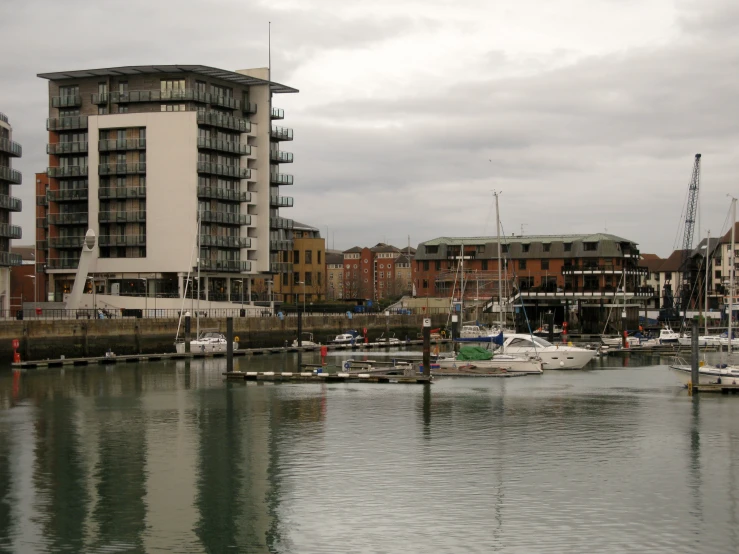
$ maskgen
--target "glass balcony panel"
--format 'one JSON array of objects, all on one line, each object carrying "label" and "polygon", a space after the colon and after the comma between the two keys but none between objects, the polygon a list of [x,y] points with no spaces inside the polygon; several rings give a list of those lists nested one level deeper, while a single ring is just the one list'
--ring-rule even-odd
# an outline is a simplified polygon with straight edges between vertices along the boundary
[{"label": "glass balcony panel", "polygon": [[75,249],[82,248],[85,236],[81,236],[61,237],[54,237],[48,239],[48,244],[50,248],[61,249]]},{"label": "glass balcony panel", "polygon": [[252,239],[244,237],[221,236],[201,235],[200,240],[200,245],[204,247],[236,248],[250,248]]},{"label": "glass balcony panel", "polygon": [[0,252],[0,265],[5,267],[10,266],[18,266],[22,265],[22,257],[20,254],[8,252]]},{"label": "glass balcony panel", "polygon": [[18,171],[4,166],[0,166],[0,180],[4,180],[9,182],[12,184],[22,184],[22,174]]},{"label": "glass balcony panel", "polygon": [[88,127],[88,120],[87,116],[67,116],[69,117],[51,118],[47,119],[47,130],[52,131],[62,130],[85,129]]},{"label": "glass balcony panel", "polygon": [[102,187],[98,189],[100,199],[114,199],[137,198],[146,198],[146,187]]},{"label": "glass balcony panel", "polygon": [[118,222],[122,223],[127,222],[142,222],[146,221],[146,210],[137,210],[135,211],[111,211],[99,212],[99,217],[98,221],[102,223]]},{"label": "glass balcony panel", "polygon": [[103,139],[98,142],[99,151],[116,151],[137,150],[146,148],[146,138],[130,138],[128,139]]},{"label": "glass balcony panel", "polygon": [[16,198],[6,195],[0,195],[0,208],[8,210],[14,212],[20,212],[22,209],[22,202],[20,199]]},{"label": "glass balcony panel", "polygon": [[202,221],[206,222],[230,224],[235,225],[249,225],[251,222],[251,217],[246,214],[239,214],[226,212],[212,211],[204,211],[202,214]]},{"label": "glass balcony panel", "polygon": [[3,237],[13,239],[18,239],[22,238],[22,230],[20,226],[8,224],[0,223],[0,236]]},{"label": "glass balcony panel", "polygon": [[84,201],[88,199],[88,188],[79,188],[77,189],[47,190],[47,194],[50,201],[57,202]]},{"label": "glass balcony panel", "polygon": [[250,271],[251,269],[251,261],[225,260],[214,260],[200,259],[200,270],[211,271],[235,272]]},{"label": "glass balcony panel", "polygon": [[229,200],[237,202],[247,202],[251,201],[251,192],[241,192],[233,190],[214,187],[198,186],[198,196],[202,198],[212,198],[224,200]]},{"label": "glass balcony panel", "polygon": [[77,269],[79,263],[79,259],[55,258],[50,258],[46,265],[48,269]]},{"label": "glass balcony panel", "polygon": [[293,140],[293,129],[289,128],[279,127],[273,127],[272,130],[271,135],[273,139],[278,140],[289,141]]},{"label": "glass balcony panel", "polygon": [[198,124],[219,127],[239,131],[243,133],[249,132],[251,128],[250,120],[226,115],[217,112],[209,111],[198,111],[197,118]]},{"label": "glass balcony panel", "polygon": [[207,149],[239,154],[243,156],[251,154],[251,146],[245,143],[208,138],[200,137],[198,139],[198,147],[202,149]]},{"label": "glass balcony panel", "polygon": [[76,142],[62,142],[50,144],[47,144],[47,154],[55,155],[64,154],[84,153],[88,152],[88,141],[78,141]]},{"label": "glass balcony panel", "polygon": [[128,246],[132,247],[137,246],[146,246],[146,235],[102,235],[98,237],[98,244],[100,247],[123,246]]},{"label": "glass balcony panel", "polygon": [[51,97],[51,107],[55,108],[76,107],[81,106],[81,97],[78,95],[67,95],[65,96],[57,96]]},{"label": "glass balcony panel", "polygon": [[270,180],[271,184],[280,185],[293,185],[293,175],[280,173],[271,173]]},{"label": "glass balcony panel", "polygon": [[88,214],[85,212],[78,212],[76,213],[52,213],[47,215],[48,223],[52,225],[87,225],[88,221]]},{"label": "glass balcony panel", "polygon": [[4,152],[11,156],[16,157],[22,157],[22,149],[21,145],[9,139],[5,138],[0,138],[0,151]]},{"label": "glass balcony panel", "polygon": [[294,158],[293,153],[289,152],[282,151],[276,150],[272,150],[270,153],[270,157],[271,161],[278,163],[292,163]]},{"label": "glass balcony panel", "polygon": [[146,173],[146,163],[126,163],[124,164],[103,164],[99,165],[99,175],[125,174],[141,174]]},{"label": "glass balcony panel", "polygon": [[279,108],[274,108],[274,106],[271,110],[271,119],[274,120],[280,120],[284,119],[284,110]]}]

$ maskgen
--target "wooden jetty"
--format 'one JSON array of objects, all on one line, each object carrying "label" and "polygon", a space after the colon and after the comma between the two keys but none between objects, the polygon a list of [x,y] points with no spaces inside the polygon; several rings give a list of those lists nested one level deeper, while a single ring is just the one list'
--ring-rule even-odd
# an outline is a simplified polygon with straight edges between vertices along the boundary
[{"label": "wooden jetty", "polygon": [[[226,358],[226,352],[209,353],[205,352],[140,354],[103,356],[72,358],[63,358],[15,362],[11,364],[13,369],[36,369],[94,365],[140,363],[153,361],[198,359],[209,358]],[[288,346],[286,347],[271,347],[235,350],[233,353],[234,357],[258,356],[265,355],[302,352],[319,352],[322,346],[312,346],[298,347]],[[391,346],[381,342],[379,343],[359,343],[354,345],[334,344],[323,345],[330,351],[359,351],[387,349]],[[412,340],[392,345],[393,348],[405,349],[405,347],[422,345],[422,340]],[[449,342],[450,339],[441,339],[432,341],[439,344]]]},{"label": "wooden jetty", "polygon": [[692,395],[696,393],[709,393],[732,394],[739,394],[739,385],[719,383],[705,384],[700,384],[693,386],[689,383],[687,386],[689,394]]},{"label": "wooden jetty", "polygon": [[432,378],[418,375],[410,376],[399,374],[377,373],[373,372],[363,373],[354,373],[340,372],[336,373],[310,372],[245,372],[236,371],[222,373],[229,380],[284,382],[326,382],[330,383],[351,382],[386,383],[411,384],[432,384]]}]

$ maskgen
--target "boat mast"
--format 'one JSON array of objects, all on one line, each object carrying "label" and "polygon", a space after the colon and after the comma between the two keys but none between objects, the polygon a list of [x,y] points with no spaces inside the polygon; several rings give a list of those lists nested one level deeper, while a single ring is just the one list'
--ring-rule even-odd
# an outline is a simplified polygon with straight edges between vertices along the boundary
[{"label": "boat mast", "polygon": [[500,227],[499,208],[498,193],[494,191],[496,210],[496,226],[497,248],[497,257],[498,279],[499,305],[499,329],[501,332],[503,328],[502,299],[502,279],[501,256]]},{"label": "boat mast", "polygon": [[464,247],[463,242],[460,245],[460,251],[461,255],[460,264],[461,269],[460,276],[460,317],[462,318],[462,322],[464,322],[464,289],[465,285],[464,280]]},{"label": "boat mast", "polygon": [[728,326],[728,354],[731,355],[732,351],[732,329],[733,307],[734,282],[735,276],[735,238],[736,216],[736,198],[732,198],[731,211],[732,220],[731,235],[731,250],[729,255],[730,265],[729,303]]},{"label": "boat mast", "polygon": [[199,204],[198,209],[197,234],[197,269],[198,291],[198,297],[196,317],[196,338],[200,336],[199,318],[200,312],[200,305],[201,289],[202,287],[200,274],[201,262],[200,258],[201,254],[201,225],[202,205]]},{"label": "boat mast", "polygon": [[708,335],[708,324],[707,319],[708,311],[708,293],[709,271],[710,262],[711,258],[710,253],[710,231],[709,229],[707,236],[706,252],[705,261],[706,265],[705,272],[705,293],[704,308],[706,316],[704,320],[705,335]]}]

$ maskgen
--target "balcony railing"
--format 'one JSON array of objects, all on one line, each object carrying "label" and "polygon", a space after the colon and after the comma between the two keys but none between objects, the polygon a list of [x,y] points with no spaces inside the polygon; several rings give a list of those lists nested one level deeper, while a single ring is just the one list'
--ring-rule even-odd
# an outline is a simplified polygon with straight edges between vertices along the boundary
[{"label": "balcony railing", "polygon": [[211,198],[223,200],[229,200],[237,202],[247,202],[251,201],[251,192],[241,192],[233,190],[214,187],[202,186],[198,186],[198,196],[202,198]]},{"label": "balcony railing", "polygon": [[129,247],[146,246],[146,235],[101,235],[99,238],[98,243],[100,247]]},{"label": "balcony railing", "polygon": [[293,153],[277,150],[272,150],[270,153],[270,160],[277,163],[293,163]]},{"label": "balcony railing", "polygon": [[83,234],[82,236],[58,237],[48,238],[48,243],[50,248],[61,249],[77,249],[82,247],[85,238]]},{"label": "balcony railing", "polygon": [[121,163],[101,164],[99,167],[99,174],[102,175],[125,174],[142,174],[146,173],[146,162],[140,163]]},{"label": "balcony railing", "polygon": [[202,221],[206,222],[221,223],[237,225],[248,225],[251,223],[251,219],[250,215],[244,214],[238,214],[226,212],[212,211],[204,211],[202,214]]},{"label": "balcony railing", "polygon": [[146,148],[146,138],[128,138],[126,139],[103,139],[98,142],[98,147],[99,151],[114,151],[137,150]]},{"label": "balcony railing", "polygon": [[88,152],[88,141],[76,141],[74,142],[63,142],[48,144],[46,150],[48,154],[54,155],[67,154],[84,153]]},{"label": "balcony railing", "polygon": [[294,242],[290,240],[270,240],[270,250],[275,251],[289,251],[293,250]]},{"label": "balcony railing", "polygon": [[133,186],[129,187],[103,187],[98,189],[98,197],[101,199],[115,199],[138,198],[146,198],[146,187],[138,186]]},{"label": "balcony railing", "polygon": [[98,105],[107,103],[109,99],[109,92],[103,92],[101,93],[95,93],[91,95],[91,103]]},{"label": "balcony railing", "polygon": [[198,166],[197,169],[199,173],[206,173],[224,176],[238,177],[242,179],[247,179],[251,177],[251,170],[247,168],[242,168],[239,166],[235,166],[205,162],[198,162]]},{"label": "balcony railing", "polygon": [[230,116],[210,111],[198,111],[197,116],[197,120],[198,124],[212,126],[234,130],[244,133],[249,132],[251,128],[250,122],[246,119]]},{"label": "balcony railing", "polygon": [[52,213],[47,215],[48,223],[52,225],[87,225],[88,221],[88,214],[85,212],[80,212],[78,213]]},{"label": "balcony railing", "polygon": [[48,190],[47,195],[49,200],[55,202],[62,202],[85,201],[88,199],[88,188],[80,188],[77,189]]},{"label": "balcony railing", "polygon": [[274,108],[274,106],[271,110],[271,119],[274,120],[280,120],[284,119],[284,110],[279,108]]},{"label": "balcony railing", "polygon": [[293,175],[288,174],[276,173],[270,173],[270,183],[276,185],[293,185]]},{"label": "balcony railing", "polygon": [[37,195],[36,198],[36,205],[39,206],[48,206],[48,200],[46,195]]},{"label": "balcony railing", "polygon": [[60,258],[51,258],[47,260],[46,268],[51,269],[77,269],[79,262],[78,258],[74,259]]},{"label": "balcony railing", "polygon": [[66,116],[68,117],[52,118],[47,119],[47,130],[52,131],[64,130],[85,129],[88,127],[88,120],[87,116]]},{"label": "balcony railing", "polygon": [[18,266],[22,265],[22,257],[20,254],[8,252],[0,252],[0,266]]},{"label": "balcony railing", "polygon": [[2,223],[0,223],[0,237],[3,237],[13,239],[18,239],[22,238],[22,230],[20,226]]},{"label": "balcony railing", "polygon": [[243,112],[246,114],[253,114],[257,113],[257,104],[253,102],[248,102],[244,104]]},{"label": "balcony railing", "polygon": [[293,264],[289,262],[270,262],[270,272],[279,274],[284,273],[293,273]]},{"label": "balcony railing", "polygon": [[0,138],[0,151],[4,152],[9,155],[15,157],[22,157],[22,146],[18,143],[6,138]]},{"label": "balcony railing", "polygon": [[238,154],[243,156],[251,154],[251,146],[245,143],[208,138],[202,137],[198,137],[198,148],[214,150]]},{"label": "balcony railing", "polygon": [[0,208],[8,210],[14,212],[20,212],[22,209],[22,200],[6,195],[0,195]]},{"label": "balcony railing", "polygon": [[272,195],[274,196],[270,196],[270,207],[293,207],[294,198],[290,197],[276,196]]},{"label": "balcony railing", "polygon": [[277,217],[271,217],[270,220],[270,229],[293,229],[294,225],[294,221],[290,219]]},{"label": "balcony railing", "polygon": [[[597,274],[620,275],[624,270],[621,268],[610,266],[563,266],[562,270],[562,274]],[[646,268],[640,267],[634,268],[626,268],[625,273],[628,275],[645,275],[649,272]]]},{"label": "balcony railing", "polygon": [[44,228],[42,229],[47,229],[49,224],[48,222],[48,218],[46,217],[37,217],[36,220],[36,228],[39,229]]},{"label": "balcony railing", "polygon": [[283,141],[289,141],[293,140],[293,129],[289,128],[279,127],[273,127],[272,130],[271,135],[273,139]]},{"label": "balcony railing", "polygon": [[210,96],[210,103],[214,105],[220,106],[225,108],[238,110],[241,106],[241,101],[232,97],[222,96],[217,96],[209,94],[207,95]]},{"label": "balcony railing", "polygon": [[0,180],[4,180],[9,182],[12,184],[22,184],[22,174],[18,171],[4,166],[0,166]]},{"label": "balcony railing", "polygon": [[251,239],[245,237],[223,236],[201,235],[200,240],[200,245],[203,247],[237,248],[251,248]]},{"label": "balcony railing", "polygon": [[207,271],[240,272],[245,271],[250,271],[251,267],[251,262],[247,261],[225,260],[214,260],[200,259],[200,269]]},{"label": "balcony railing", "polygon": [[80,95],[66,95],[64,96],[57,96],[51,97],[51,108],[57,108],[76,107],[81,106],[82,103]]},{"label": "balcony railing", "polygon": [[88,176],[88,165],[74,165],[76,166],[52,167],[47,168],[48,176],[52,178],[62,178],[71,177]]},{"label": "balcony railing", "polygon": [[115,222],[142,222],[146,221],[146,210],[137,210],[135,211],[108,211],[100,212],[99,215],[98,221],[102,223]]}]

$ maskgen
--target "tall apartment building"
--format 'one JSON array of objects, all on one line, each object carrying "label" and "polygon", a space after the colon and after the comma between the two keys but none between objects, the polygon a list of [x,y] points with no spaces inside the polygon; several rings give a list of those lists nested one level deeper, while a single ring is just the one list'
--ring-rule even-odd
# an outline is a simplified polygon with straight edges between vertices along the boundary
[{"label": "tall apartment building", "polygon": [[0,112],[0,310],[10,310],[10,266],[21,265],[21,256],[10,252],[10,240],[22,238],[21,227],[11,224],[11,212],[21,212],[22,206],[21,200],[10,195],[10,186],[21,184],[22,180],[20,171],[12,169],[11,159],[22,156],[22,146],[12,140],[12,128],[6,116]]},{"label": "tall apartment building", "polygon": [[271,81],[267,68],[232,71],[197,65],[165,65],[124,67],[39,74],[49,81],[48,187],[41,203],[49,204],[44,219],[37,224],[50,297],[60,302],[71,289],[85,232],[90,228],[98,235],[91,271],[98,294],[178,297],[185,290],[188,271],[194,274],[199,262],[201,282],[192,279],[188,290],[200,290],[200,297],[213,301],[238,301],[243,297],[249,299],[254,276],[287,271],[289,267],[281,261],[280,251],[291,251],[291,220],[280,217],[279,208],[292,206],[292,199],[280,195],[280,186],[293,184],[293,176],[279,172],[280,164],[293,162],[293,154],[278,149],[280,142],[293,140],[293,130],[271,124],[284,118],[283,110],[272,107],[272,94],[298,92],[294,89]]},{"label": "tall apartment building", "polygon": [[383,298],[398,296],[406,292],[402,275],[398,275],[396,271],[396,262],[400,259],[404,272],[410,269],[408,260],[406,256],[401,257],[402,252],[399,248],[383,243],[379,243],[373,247],[354,247],[343,252],[344,261],[343,280],[343,298],[357,298],[377,300]]},{"label": "tall apartment building", "polygon": [[320,236],[320,231],[314,227],[294,221],[292,233],[292,252],[282,251],[282,262],[292,270],[275,277],[275,290],[278,300],[290,303],[321,301],[326,299],[325,256],[325,239]]}]

